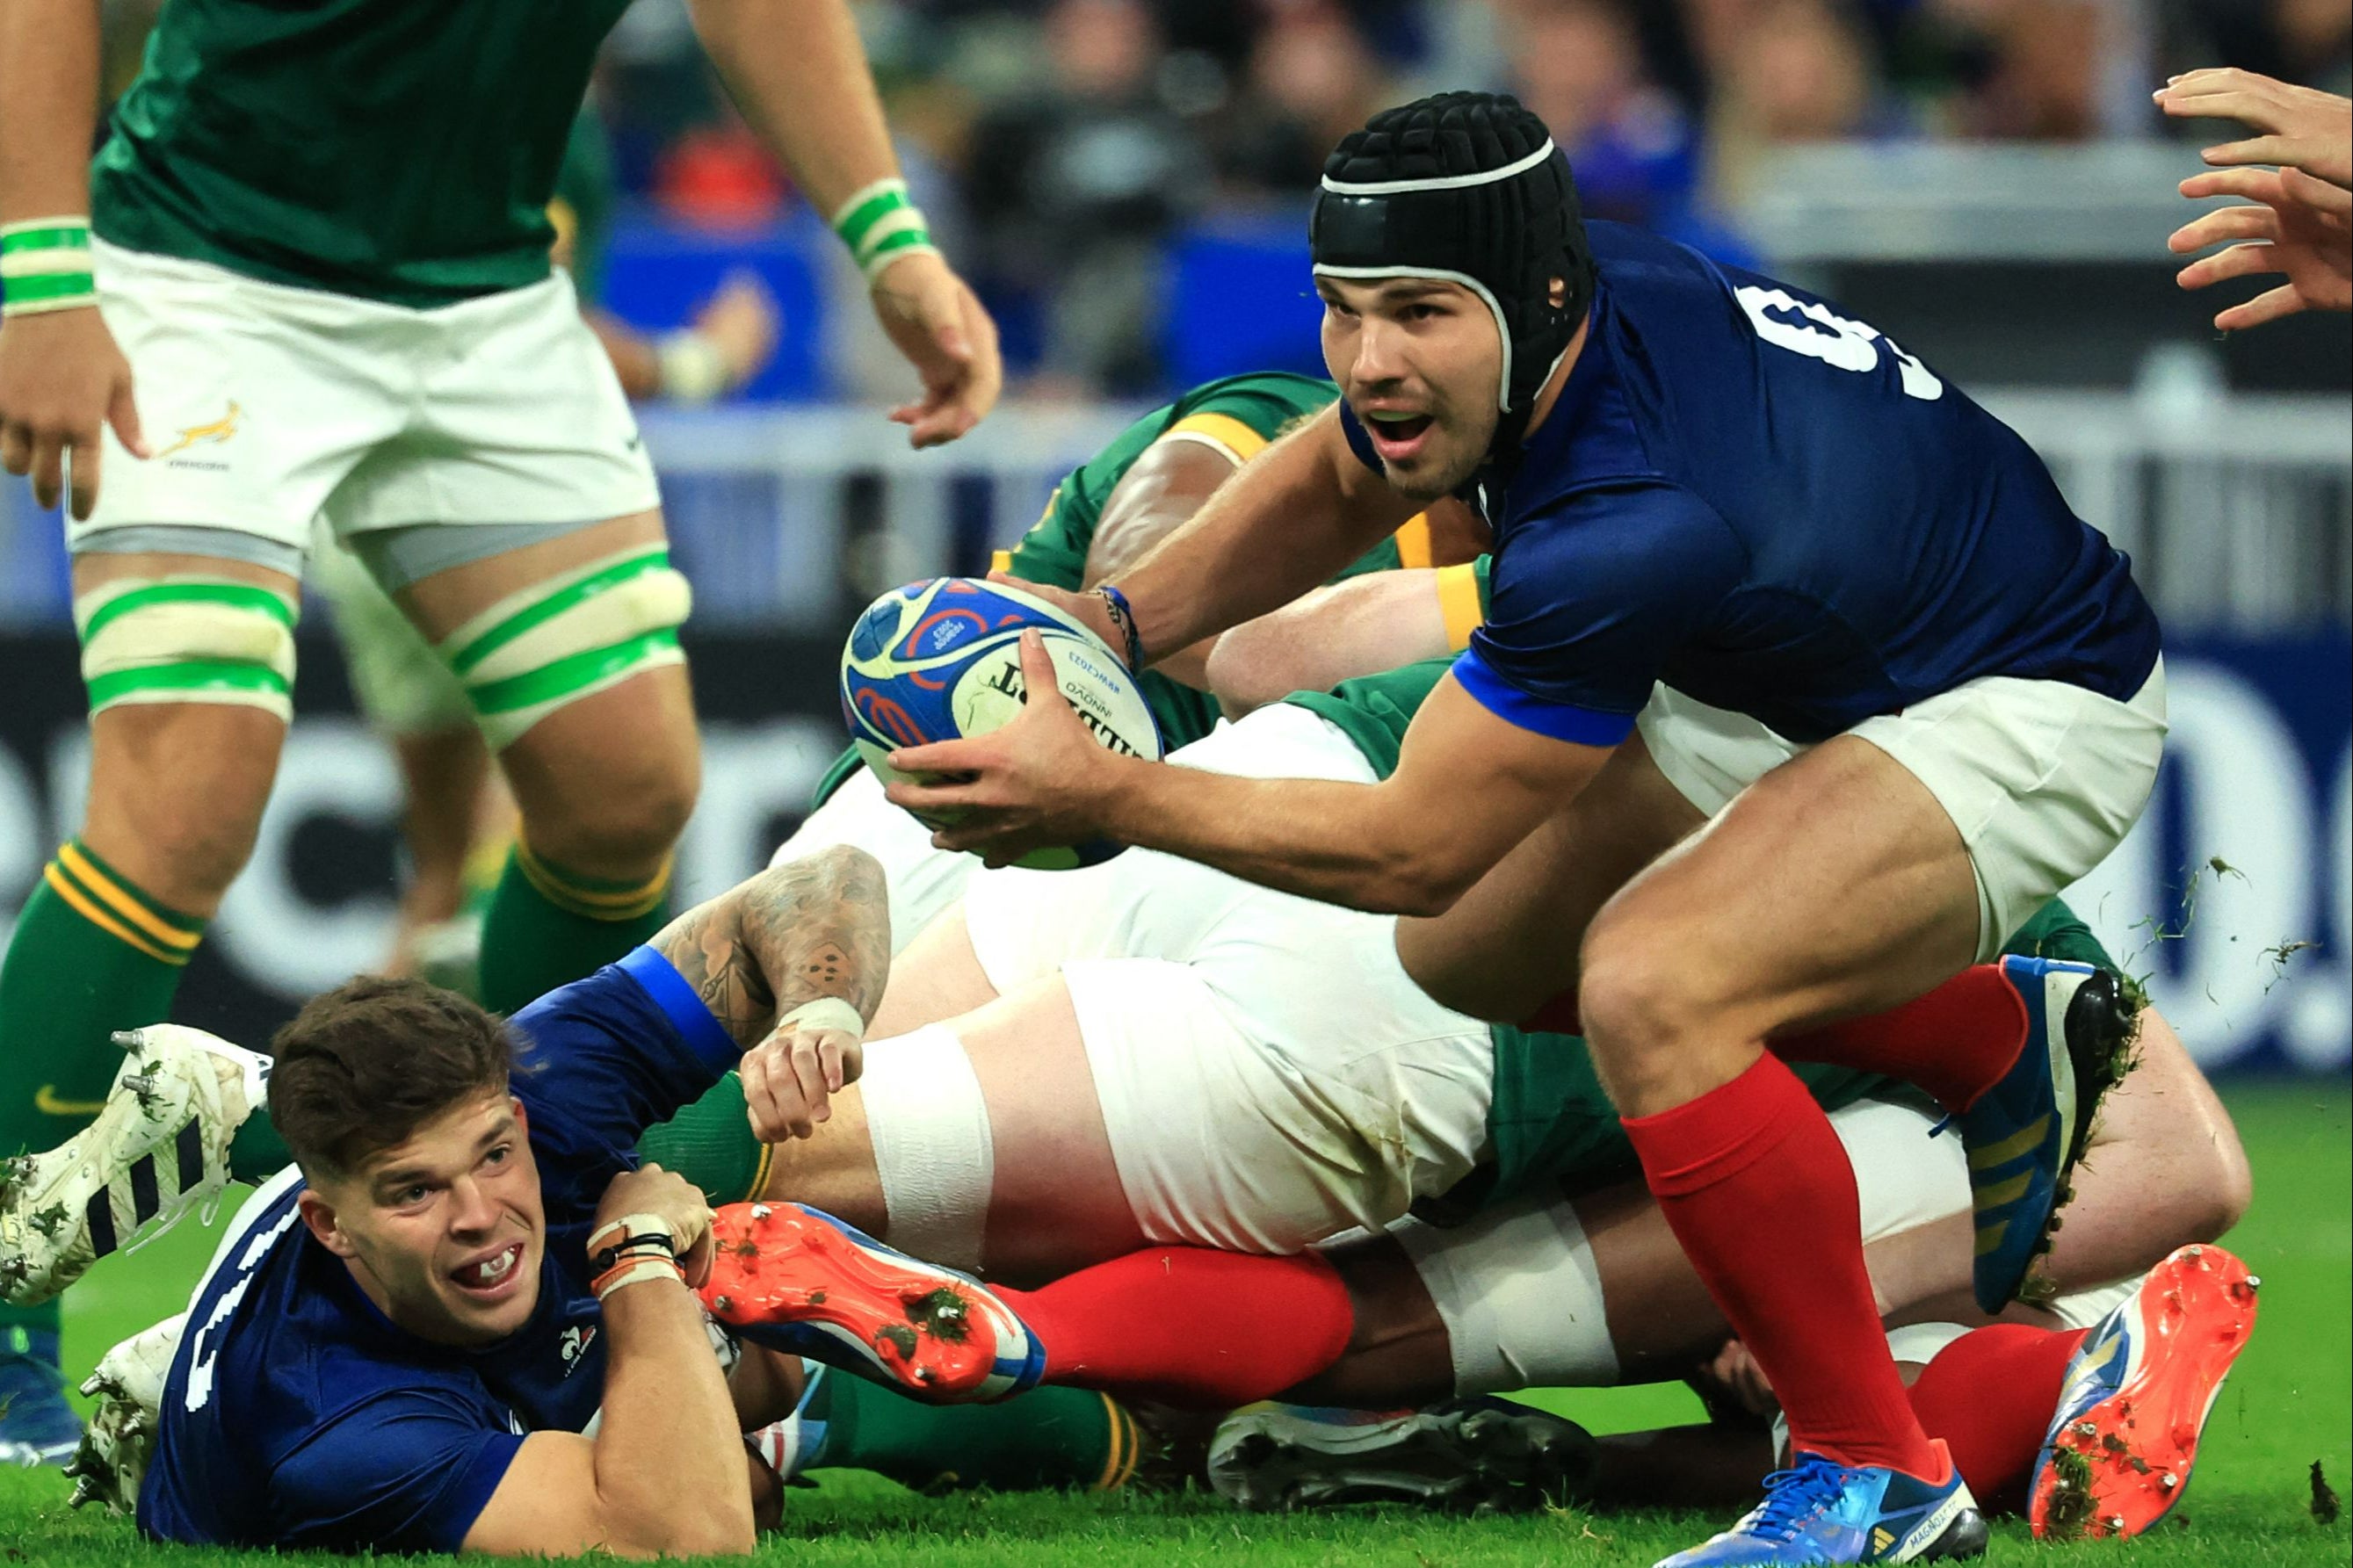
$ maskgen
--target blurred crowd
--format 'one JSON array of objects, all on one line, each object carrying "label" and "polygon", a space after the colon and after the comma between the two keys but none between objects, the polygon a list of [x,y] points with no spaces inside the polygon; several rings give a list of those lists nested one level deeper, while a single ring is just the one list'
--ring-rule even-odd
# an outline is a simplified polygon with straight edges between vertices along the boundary
[{"label": "blurred crowd", "polygon": [[[2212,125],[2164,121],[2148,94],[2167,75],[2205,65],[2234,65],[2343,93],[2353,81],[2353,12],[2345,0],[858,0],[859,15],[919,202],[1006,327],[1008,364],[1035,391],[1137,395],[1166,384],[1154,300],[1169,237],[1205,221],[1254,212],[1295,222],[1329,147],[1379,106],[1448,86],[1511,89],[1546,119],[1570,154],[1589,214],[1634,221],[1739,258],[1726,218],[1775,145],[1828,139],[1951,138],[2055,142],[2151,136],[2197,139]],[[732,113],[694,39],[684,0],[636,0],[613,36],[593,97],[621,195],[691,223],[726,226],[767,224],[791,209],[790,184]],[[133,16],[156,0],[114,0]]]}]

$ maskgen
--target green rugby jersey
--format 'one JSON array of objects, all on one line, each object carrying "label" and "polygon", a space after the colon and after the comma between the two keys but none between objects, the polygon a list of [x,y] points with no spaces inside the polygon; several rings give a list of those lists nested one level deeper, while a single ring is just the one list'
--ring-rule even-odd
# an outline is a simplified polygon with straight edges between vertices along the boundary
[{"label": "green rugby jersey", "polygon": [[[1205,441],[1246,463],[1296,419],[1318,413],[1338,396],[1333,383],[1282,373],[1253,373],[1205,383],[1138,419],[1060,483],[1039,519],[1010,552],[998,552],[993,566],[1023,580],[1075,591],[1081,589],[1089,548],[1113,492],[1132,466],[1158,441],[1173,437]],[[1216,699],[1148,668],[1137,681],[1158,722],[1166,752],[1206,737],[1220,716]],[[1427,566],[1432,558],[1429,525],[1419,515],[1335,576],[1335,581],[1375,571]],[[814,800],[820,805],[861,765],[853,748],[838,758],[820,781]]]},{"label": "green rugby jersey", "polygon": [[[1491,1025],[1494,1051],[1493,1091],[1487,1121],[1489,1149],[1486,1160],[1446,1194],[1417,1205],[1416,1213],[1438,1224],[1458,1223],[1491,1204],[1557,1186],[1579,1190],[1640,1176],[1639,1164],[1580,1037]],[[1285,700],[1318,713],[1348,735],[1384,778],[1394,770],[1406,727],[1451,661],[1439,658],[1342,684],[1329,693],[1298,693]],[[2116,966],[2093,932],[2063,901],[2052,900],[2004,944],[2007,952]],[[1826,1110],[1836,1110],[1888,1083],[1882,1077],[1821,1064],[1792,1063],[1792,1068]]]},{"label": "green rugby jersey", "polygon": [[548,276],[552,229],[545,211],[598,47],[628,0],[171,0],[159,16],[139,75],[120,101],[92,173],[93,230],[126,248],[211,263],[257,279],[422,309],[531,284]]}]

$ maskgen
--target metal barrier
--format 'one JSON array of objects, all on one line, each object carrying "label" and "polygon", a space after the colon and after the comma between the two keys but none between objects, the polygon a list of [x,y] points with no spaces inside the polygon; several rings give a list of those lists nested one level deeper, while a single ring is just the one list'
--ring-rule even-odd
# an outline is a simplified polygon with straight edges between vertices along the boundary
[{"label": "metal barrier", "polygon": [[[973,436],[947,448],[916,453],[880,410],[827,406],[645,412],[643,432],[663,479],[676,554],[697,587],[699,621],[714,628],[819,628],[888,584],[947,570],[976,570],[1034,521],[1056,480],[1120,430],[1134,410],[1096,406],[1003,406]],[[2137,574],[2170,626],[2255,634],[2344,624],[2353,603],[2353,405],[2335,397],[2162,396],[2008,390],[1979,396],[2044,454],[2074,509],[2135,556]],[[0,625],[62,619],[67,604],[57,519],[36,512],[21,480],[0,489]]]}]

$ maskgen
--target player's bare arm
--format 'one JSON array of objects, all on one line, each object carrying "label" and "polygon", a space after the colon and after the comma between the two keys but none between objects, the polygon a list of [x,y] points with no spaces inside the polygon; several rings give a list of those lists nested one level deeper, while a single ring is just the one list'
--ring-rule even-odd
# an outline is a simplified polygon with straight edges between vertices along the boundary
[{"label": "player's bare arm", "polygon": [[[527,1437],[464,1542],[465,1550],[496,1555],[573,1556],[598,1551],[627,1558],[743,1554],[755,1542],[752,1475],[725,1377],[711,1352],[701,1308],[683,1278],[660,1276],[610,1289],[601,1298],[604,1328],[611,1339],[597,1436],[537,1431]],[[650,1214],[670,1225],[681,1258],[707,1260],[710,1213],[702,1194],[673,1173],[652,1165],[615,1177],[598,1207],[596,1228]]]},{"label": "player's bare arm", "polygon": [[[690,8],[697,32],[744,118],[793,173],[819,212],[830,216],[868,274],[877,316],[893,343],[922,375],[923,395],[892,412],[919,448],[963,437],[993,408],[1003,381],[995,325],[975,296],[931,246],[902,184],[889,190],[900,173],[863,48],[844,0],[692,0]],[[892,207],[880,216],[855,217],[871,195]]]},{"label": "player's bare arm", "polygon": [[[1319,589],[1293,603],[1220,636],[1206,661],[1206,684],[1231,719],[1301,690],[1324,690],[1342,680],[1443,655],[1460,646],[1453,638],[1443,584],[1452,569],[1416,568],[1359,575]],[[1478,605],[1473,584],[1469,603],[1474,617]]]},{"label": "player's bare arm", "polygon": [[[100,479],[100,428],[110,422],[128,449],[144,458],[128,365],[90,300],[68,308],[10,308],[0,321],[0,469],[31,477],[37,504],[54,508],[66,487],[69,457],[73,514],[87,519],[95,503]],[[90,205],[87,177],[99,75],[100,6],[93,0],[0,0],[0,229],[31,237],[44,231],[47,219],[70,218],[80,226],[85,257]]]},{"label": "player's bare arm", "polygon": [[[1133,605],[1138,636],[1148,664],[1289,603],[1328,579],[1411,517],[1419,508],[1363,466],[1348,447],[1335,412],[1327,408],[1254,457],[1239,482],[1223,486],[1136,564],[1109,580]],[[1042,590],[1042,595],[1082,618],[1124,658],[1127,643],[1099,595]]]},{"label": "player's bare arm", "polygon": [[830,1115],[829,1096],[858,1079],[862,1067],[862,1034],[880,1003],[889,974],[890,931],[886,886],[881,867],[862,850],[838,846],[770,868],[674,921],[653,942],[696,990],[715,1017],[746,1050],[739,1068],[754,1129],[764,1140],[805,1135]]},{"label": "player's bare arm", "polygon": [[[1090,542],[1082,579],[1087,590],[1124,573],[1188,521],[1238,470],[1231,455],[1195,440],[1162,438],[1138,458],[1114,488]],[[1166,677],[1198,687],[1205,686],[1212,638],[1155,660],[1155,667]]]},{"label": "player's bare arm", "polygon": [[[979,774],[972,783],[890,785],[888,797],[916,811],[966,810],[974,816],[934,837],[941,847],[976,850],[998,862],[1041,845],[1077,842],[1098,834],[1200,861],[1261,885],[1361,910],[1425,915],[1443,913],[1544,818],[1566,807],[1608,757],[1609,750],[1541,737],[1492,715],[1448,677],[1415,717],[1395,773],[1377,785],[1307,780],[1250,780],[1115,756],[1098,746],[1066,704],[1031,704],[1016,722],[988,735],[901,751],[891,761],[902,772]],[[1035,636],[1024,640],[1025,676],[1034,685],[1051,682],[1051,669]]]}]

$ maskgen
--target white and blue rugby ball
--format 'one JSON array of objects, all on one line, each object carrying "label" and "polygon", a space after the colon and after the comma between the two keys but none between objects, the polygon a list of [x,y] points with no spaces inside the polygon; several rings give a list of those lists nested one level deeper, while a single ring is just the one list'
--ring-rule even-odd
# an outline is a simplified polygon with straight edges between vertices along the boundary
[{"label": "white and blue rugby ball", "polygon": [[[1088,627],[1041,599],[1001,584],[970,578],[946,578],[912,584],[882,595],[858,618],[844,647],[839,690],[844,720],[865,764],[885,783],[902,777],[886,761],[896,748],[987,733],[1018,717],[1026,698],[1018,639],[1026,629],[1039,629],[1058,676],[1061,695],[1106,749],[1157,762],[1164,752],[1156,721],[1134,677]],[[1038,850],[1018,862],[1033,869],[1064,869],[1100,863],[1122,847],[1105,839],[1077,846]],[[950,818],[918,814],[928,826],[944,826]]]}]

